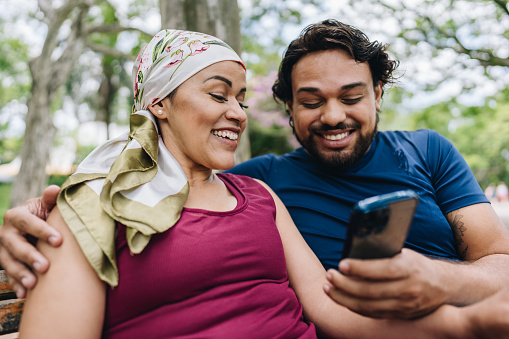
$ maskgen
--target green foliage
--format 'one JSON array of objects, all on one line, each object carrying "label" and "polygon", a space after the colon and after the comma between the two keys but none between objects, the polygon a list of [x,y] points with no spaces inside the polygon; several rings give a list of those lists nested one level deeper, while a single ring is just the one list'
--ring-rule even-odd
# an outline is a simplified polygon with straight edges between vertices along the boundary
[{"label": "green foliage", "polygon": [[297,144],[291,133],[291,130],[288,124],[288,117],[284,112],[284,108],[273,100],[271,88],[276,76],[276,72],[272,72],[267,76],[258,75],[249,80],[248,86],[248,94],[245,102],[249,107],[247,111],[249,119],[249,134],[251,145],[251,156],[255,156],[269,153],[280,154],[288,152],[294,149]]},{"label": "green foliage", "polygon": [[9,129],[10,121],[21,113],[11,109],[7,110],[6,107],[10,104],[16,104],[26,102],[30,89],[30,80],[28,66],[28,46],[16,38],[7,36],[3,22],[0,22],[0,164],[7,163],[13,160],[20,150],[22,138],[9,133]]},{"label": "green foliage", "polygon": [[[10,183],[0,183],[0,219],[3,224],[3,216],[10,207],[10,199],[12,184]],[[61,186],[68,176],[58,175],[53,175],[48,178],[48,185],[56,185]]]},{"label": "green foliage", "polygon": [[409,118],[406,128],[411,130],[427,128],[434,129],[451,141],[464,157],[482,187],[486,187],[490,182],[509,181],[509,117],[507,113],[509,109],[509,87],[495,97],[487,100],[487,104],[482,106],[465,106],[453,101],[440,103],[415,112]]},{"label": "green foliage", "polygon": [[82,162],[97,146],[98,145],[82,145],[78,143],[77,142],[76,157],[76,158],[74,162],[76,165]]},{"label": "green foliage", "polygon": [[16,157],[19,152],[21,148],[22,142],[22,137],[2,137],[2,133],[3,135],[9,124],[4,124],[0,126],[0,164],[8,163],[12,161]]},{"label": "green foliage", "polygon": [[63,175],[50,175],[48,179],[48,185],[54,185],[61,186],[65,181],[68,177],[69,176]]},{"label": "green foliage", "polygon": [[243,59],[248,70],[256,75],[268,75],[271,70],[277,70],[281,59],[280,53],[275,50],[271,50],[252,37],[245,35],[242,36],[243,54]]},{"label": "green foliage", "polygon": [[0,219],[3,225],[3,217],[10,205],[10,200],[11,184],[9,183],[0,183]]},{"label": "green foliage", "polygon": [[278,1],[268,0],[253,0],[251,1],[244,1],[244,6],[241,7],[241,24],[243,51],[243,58],[249,71],[257,75],[267,75],[272,71],[277,70],[281,58],[282,52],[289,42],[284,39],[286,29],[300,26],[305,18],[304,13],[308,12],[311,8],[319,10],[323,8],[323,2],[318,0],[303,0],[299,1],[283,0]]},{"label": "green foliage", "polygon": [[[507,82],[506,72],[500,71],[500,67],[509,67],[509,61],[507,54],[509,31],[507,1],[491,0],[418,0],[411,1],[399,0],[373,2],[368,0],[350,0],[349,5],[342,8],[340,14],[355,13],[349,17],[359,27],[365,30],[368,36],[384,36],[383,41],[391,44],[391,51],[400,59],[408,62],[407,78],[408,74],[426,90],[432,91],[438,89],[437,85],[455,80],[460,81],[464,88],[474,88],[480,83],[471,76],[473,72],[481,75],[484,70],[485,79],[503,79]],[[427,62],[432,64],[431,72],[435,75],[431,77],[423,70],[418,70],[420,65],[428,56]]]},{"label": "green foliage", "polygon": [[295,148],[288,142],[288,131],[284,128],[280,126],[264,127],[256,121],[252,120],[249,126],[249,136],[251,144],[251,153],[252,157],[263,155],[269,153],[273,153],[277,155],[283,154],[291,151]]},{"label": "green foliage", "polygon": [[470,124],[466,124],[458,129],[454,134],[454,138],[460,150],[476,175],[476,177],[483,187],[488,185],[489,182],[498,182],[500,181],[509,182],[509,116],[507,113],[509,106],[509,102],[498,101],[496,108],[483,107],[477,120],[472,119]]},{"label": "green foliage", "polygon": [[30,87],[30,80],[28,66],[28,47],[18,39],[6,36],[4,32],[4,27],[0,25],[0,108],[8,103],[12,100],[22,100],[28,95]]}]

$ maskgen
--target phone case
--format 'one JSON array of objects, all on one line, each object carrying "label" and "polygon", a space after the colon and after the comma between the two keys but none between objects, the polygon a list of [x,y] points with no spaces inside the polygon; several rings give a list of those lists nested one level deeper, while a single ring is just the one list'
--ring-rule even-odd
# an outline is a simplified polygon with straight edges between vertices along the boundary
[{"label": "phone case", "polygon": [[343,258],[347,257],[363,259],[373,259],[391,257],[400,252],[406,239],[418,202],[418,197],[416,193],[410,190],[405,190],[377,196],[365,199],[357,203],[352,210],[350,220],[347,236],[343,252]]}]

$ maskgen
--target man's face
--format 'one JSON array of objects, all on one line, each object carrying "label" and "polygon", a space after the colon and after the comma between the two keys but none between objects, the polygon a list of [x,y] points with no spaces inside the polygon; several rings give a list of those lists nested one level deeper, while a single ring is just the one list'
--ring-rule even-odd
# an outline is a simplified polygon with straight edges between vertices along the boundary
[{"label": "man's face", "polygon": [[382,91],[380,84],[374,88],[370,69],[368,63],[357,63],[347,52],[340,50],[328,50],[310,53],[301,58],[294,66],[292,70],[292,85],[293,99],[287,102],[288,108],[293,119],[295,133],[302,146],[316,159],[326,166],[337,169],[343,169],[353,166],[369,149],[377,130],[378,117],[377,112],[380,108],[380,102]]}]

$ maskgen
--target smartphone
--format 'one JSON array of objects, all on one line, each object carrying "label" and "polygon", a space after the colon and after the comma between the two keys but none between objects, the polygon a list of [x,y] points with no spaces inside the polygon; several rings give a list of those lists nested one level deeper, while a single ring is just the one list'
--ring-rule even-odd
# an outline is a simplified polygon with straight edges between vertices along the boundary
[{"label": "smartphone", "polygon": [[408,190],[404,190],[372,197],[360,201],[352,208],[345,244],[343,251],[343,258],[374,259],[392,257],[401,251],[407,236],[419,200],[418,196],[414,191]]}]

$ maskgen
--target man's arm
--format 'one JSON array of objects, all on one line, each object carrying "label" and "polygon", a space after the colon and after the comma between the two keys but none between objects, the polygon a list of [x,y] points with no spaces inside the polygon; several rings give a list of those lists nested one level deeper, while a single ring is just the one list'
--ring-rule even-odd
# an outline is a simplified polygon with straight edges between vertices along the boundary
[{"label": "man's arm", "polygon": [[4,222],[0,229],[0,265],[5,269],[11,286],[19,298],[24,298],[26,295],[26,289],[30,289],[35,286],[37,279],[35,275],[28,267],[40,273],[45,273],[49,267],[49,262],[27,239],[24,235],[28,235],[44,241],[55,247],[61,246],[62,238],[59,232],[44,222],[55,205],[57,196],[60,189],[58,186],[52,185],[45,189],[42,197],[36,198],[29,200],[22,205],[11,209],[6,212],[4,216]]},{"label": "man's arm", "polygon": [[329,279],[337,288],[334,292],[334,300],[353,311],[368,316],[382,318],[413,318],[427,314],[444,304],[459,305],[469,305],[489,296],[509,285],[509,232],[500,220],[490,205],[484,203],[469,206],[452,212],[447,215],[453,230],[456,230],[456,241],[458,245],[458,253],[463,253],[465,261],[459,262],[431,259],[406,248],[398,255],[390,259],[368,260],[345,259],[339,263],[340,274],[337,270],[329,270]]},{"label": "man's arm", "polygon": [[[443,306],[429,315],[415,320],[389,319],[376,319],[362,316],[353,312],[333,301],[334,294],[332,290],[337,287],[327,282],[324,269],[316,256],[308,246],[295,226],[282,202],[271,190],[267,188],[273,195],[277,210],[276,222],[283,245],[290,283],[303,307],[305,318],[314,323],[317,328],[317,332],[323,337],[332,338],[372,338],[376,337],[399,338],[475,338],[470,324],[475,320],[471,317],[476,316],[476,312],[466,313],[460,308],[448,305]],[[325,289],[331,297],[324,293]],[[509,318],[504,322],[509,324]]]}]

